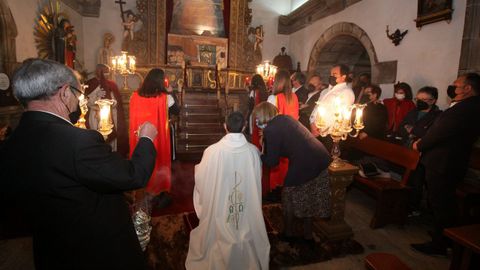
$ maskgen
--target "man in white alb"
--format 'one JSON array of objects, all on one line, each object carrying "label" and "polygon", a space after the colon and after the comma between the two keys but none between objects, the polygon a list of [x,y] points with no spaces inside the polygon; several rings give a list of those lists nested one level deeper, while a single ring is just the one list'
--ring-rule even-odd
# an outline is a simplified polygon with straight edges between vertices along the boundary
[{"label": "man in white alb", "polygon": [[189,249],[185,265],[187,269],[268,269],[270,248],[262,212],[261,187],[261,161],[257,148],[248,142],[242,132],[245,125],[244,116],[239,112],[234,112],[228,116],[225,126],[227,133],[220,141],[208,147],[205,151],[201,161],[195,168],[195,185],[193,198],[195,210],[199,220],[199,225],[190,234]]},{"label": "man in white alb", "polygon": [[[327,90],[322,91],[318,100],[317,104],[310,117],[310,126],[312,134],[316,137],[320,135],[320,131],[315,122],[318,115],[318,111],[320,107],[327,113],[327,117],[324,119],[329,127],[334,117],[328,117],[330,113],[335,111],[335,106],[340,105],[344,106],[348,106],[353,104],[355,100],[355,96],[353,90],[349,87],[348,87],[346,82],[349,71],[349,69],[346,65],[340,64],[332,67],[330,73],[330,77],[329,82],[332,87]],[[336,101],[340,104],[335,104]]]}]

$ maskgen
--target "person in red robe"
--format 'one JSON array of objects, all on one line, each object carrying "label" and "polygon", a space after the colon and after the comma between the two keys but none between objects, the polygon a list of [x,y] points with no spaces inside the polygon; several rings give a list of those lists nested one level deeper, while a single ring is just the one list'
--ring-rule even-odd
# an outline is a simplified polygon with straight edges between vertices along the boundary
[{"label": "person in red robe", "polygon": [[112,117],[114,124],[113,132],[107,138],[106,142],[111,144],[113,150],[119,153],[123,157],[127,157],[129,150],[128,137],[122,98],[118,88],[115,82],[107,79],[109,75],[109,67],[103,64],[97,64],[95,72],[95,77],[86,82],[87,88],[84,93],[88,98],[88,103],[89,109],[85,117],[86,119],[86,125],[88,129],[98,129],[98,119],[99,107],[94,102],[100,99],[113,99],[117,102],[112,108]]},{"label": "person in red robe", "polygon": [[[277,107],[279,114],[290,115],[293,119],[298,120],[299,118],[299,105],[297,97],[292,91],[290,79],[290,74],[285,70],[281,70],[276,74],[273,86],[273,91],[274,95],[269,96],[267,101]],[[270,189],[274,189],[278,187],[283,185],[288,169],[288,158],[282,157],[279,162],[278,166],[270,168]]]},{"label": "person in red robe", "polygon": [[[251,84],[249,87],[250,92],[249,95],[249,128],[251,135],[251,143],[255,145],[260,151],[262,151],[260,130],[256,124],[255,119],[252,114],[254,107],[262,102],[266,101],[268,97],[267,87],[263,79],[259,74],[256,74],[252,77]],[[267,166],[262,166],[262,195],[266,196],[269,190],[269,170]]]},{"label": "person in red robe", "polygon": [[252,116],[252,112],[254,107],[260,103],[266,101],[268,97],[268,95],[265,83],[263,79],[259,74],[255,74],[252,78],[250,89],[249,100],[249,118],[251,134],[251,143],[255,145],[261,152],[260,137],[260,131],[258,127],[254,122]]},{"label": "person in red robe", "polygon": [[383,100],[383,102],[387,110],[388,114],[388,121],[387,136],[396,136],[395,134],[397,133],[401,123],[407,114],[411,111],[416,108],[412,100],[412,91],[410,86],[406,83],[402,82],[395,85],[394,88],[394,96],[395,97]]},{"label": "person in red robe", "polygon": [[130,102],[130,112],[129,133],[130,149],[134,149],[138,139],[136,132],[143,122],[148,121],[154,125],[159,131],[154,143],[157,154],[154,171],[148,183],[145,192],[154,197],[162,192],[169,192],[171,188],[171,153],[170,138],[169,115],[169,108],[175,105],[176,100],[173,96],[173,90],[171,86],[165,89],[164,82],[164,71],[155,67],[148,73],[139,89],[133,93]]}]

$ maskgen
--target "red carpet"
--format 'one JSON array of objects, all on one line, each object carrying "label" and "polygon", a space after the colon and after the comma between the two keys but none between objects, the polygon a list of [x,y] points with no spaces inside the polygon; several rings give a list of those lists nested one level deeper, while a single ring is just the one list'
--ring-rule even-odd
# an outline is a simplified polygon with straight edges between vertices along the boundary
[{"label": "red carpet", "polygon": [[194,165],[200,162],[172,161],[172,186],[171,190],[172,204],[165,208],[156,210],[157,209],[152,209],[152,216],[158,216],[172,214],[176,214],[186,212],[194,212],[193,201],[194,177]]}]

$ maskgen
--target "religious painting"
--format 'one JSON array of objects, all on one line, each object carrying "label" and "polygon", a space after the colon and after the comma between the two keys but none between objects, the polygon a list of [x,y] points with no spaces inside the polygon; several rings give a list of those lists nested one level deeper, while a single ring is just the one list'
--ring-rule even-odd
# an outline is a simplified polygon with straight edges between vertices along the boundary
[{"label": "religious painting", "polygon": [[192,69],[190,75],[190,87],[195,88],[202,88],[203,86],[203,70],[201,69]]},{"label": "religious painting", "polygon": [[204,64],[211,65],[215,65],[216,63],[216,46],[214,45],[198,45],[198,58],[199,62]]},{"label": "religious painting", "polygon": [[424,25],[432,23],[443,20],[447,20],[448,22],[451,20],[453,11],[452,6],[452,0],[418,0],[418,9],[416,23],[417,28],[421,28]]},{"label": "religious painting", "polygon": [[187,65],[196,66],[213,66],[218,65],[219,69],[227,68],[228,46],[228,38],[210,37],[191,35],[186,35],[168,34],[167,63],[168,65],[181,66],[184,61]]},{"label": "religious painting", "polygon": [[167,63],[170,65],[178,66],[182,66],[185,60],[185,55],[182,47],[177,45],[170,45],[168,46],[167,55]]},{"label": "religious painting", "polygon": [[225,37],[225,29],[223,15],[223,0],[173,0],[173,6],[172,19],[170,33],[184,35],[199,35],[206,36]]}]

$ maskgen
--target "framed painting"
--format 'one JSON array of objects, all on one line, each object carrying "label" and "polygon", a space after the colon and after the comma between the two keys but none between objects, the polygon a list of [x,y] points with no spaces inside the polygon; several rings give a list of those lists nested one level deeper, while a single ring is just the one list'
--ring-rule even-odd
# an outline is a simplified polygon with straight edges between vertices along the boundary
[{"label": "framed painting", "polygon": [[452,6],[452,0],[418,0],[418,7],[416,23],[417,28],[421,28],[424,25],[444,20],[451,21],[453,11]]}]

